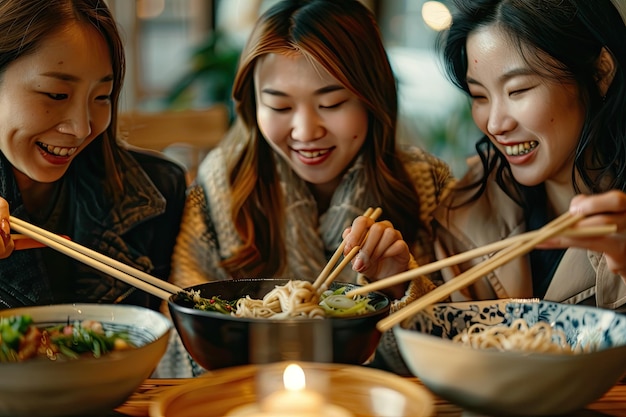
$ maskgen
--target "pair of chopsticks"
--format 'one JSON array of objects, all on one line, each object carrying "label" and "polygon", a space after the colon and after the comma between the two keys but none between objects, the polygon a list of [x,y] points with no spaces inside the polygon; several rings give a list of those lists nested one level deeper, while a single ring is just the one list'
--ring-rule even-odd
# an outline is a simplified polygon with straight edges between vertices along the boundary
[{"label": "pair of chopsticks", "polygon": [[499,250],[494,256],[478,264],[449,281],[414,301],[405,307],[388,316],[377,323],[377,329],[382,332],[387,330],[426,307],[446,298],[456,291],[470,285],[490,272],[513,259],[529,252],[537,245],[546,240],[560,234],[572,236],[601,236],[616,232],[616,225],[589,228],[573,229],[565,232],[568,228],[581,220],[583,216],[566,213],[538,230],[520,235],[497,242],[404,272],[369,284],[348,292],[346,296],[354,296],[401,283],[464,261]]},{"label": "pair of chopsticks", "polygon": [[[359,251],[363,242],[367,236],[367,234],[360,244],[360,245],[355,246],[344,258],[334,270],[332,270],[339,260],[343,253],[345,245],[345,240],[341,242],[331,258],[313,283],[313,287],[317,292],[319,294],[325,291],[347,265],[356,255]],[[379,207],[373,210],[370,206],[363,214],[363,216],[368,217],[376,221],[382,213],[382,209]]]},{"label": "pair of chopsticks", "polygon": [[112,276],[126,283],[164,300],[168,300],[171,295],[186,291],[185,290],[166,281],[161,280],[135,268],[108,257],[61,236],[55,234],[10,215],[11,228],[20,233],[40,243]]}]

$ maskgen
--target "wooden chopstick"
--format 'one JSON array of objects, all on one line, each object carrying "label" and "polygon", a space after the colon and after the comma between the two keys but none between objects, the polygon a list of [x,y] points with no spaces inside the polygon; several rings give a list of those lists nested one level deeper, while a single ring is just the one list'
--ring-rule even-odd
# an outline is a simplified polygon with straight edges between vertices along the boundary
[{"label": "wooden chopstick", "polygon": [[[354,289],[346,293],[346,296],[351,297],[364,294],[393,286],[410,280],[422,275],[426,275],[444,268],[464,262],[474,258],[496,252],[539,235],[542,230],[536,230],[511,237],[498,241],[430,263],[418,267],[365,285]],[[574,228],[569,228],[560,233],[559,236],[568,237],[598,237],[617,232],[617,225],[605,225],[603,226],[594,226]]]},{"label": "wooden chopstick", "polygon": [[405,307],[388,316],[377,323],[377,329],[382,333],[431,304],[441,301],[454,292],[471,284],[491,271],[517,257],[521,256],[530,251],[538,244],[556,235],[582,219],[583,215],[573,215],[568,212],[541,228],[539,233],[530,239],[516,243],[499,252],[491,258],[482,262],[414,301]]},{"label": "wooden chopstick", "polygon": [[10,223],[12,229],[62,253],[129,284],[164,300],[168,300],[171,295],[185,290],[175,285],[152,276],[144,272],[106,256],[72,241],[10,215]]},{"label": "wooden chopstick", "polygon": [[[340,243],[340,244],[327,264],[320,274],[313,283],[313,287],[319,292],[323,292],[329,286],[345,267],[356,255],[360,249],[360,245],[356,246],[349,252],[335,269],[331,272],[330,272],[337,262],[343,253],[345,245],[345,240]],[[382,209],[379,207],[373,210],[371,207],[364,212],[363,216],[371,218],[375,221],[382,213]]]},{"label": "wooden chopstick", "polygon": [[[360,250],[362,245],[366,239],[370,231],[368,230],[358,246],[353,247],[350,251],[344,258],[341,262],[325,280],[318,290],[318,294],[319,293],[326,291],[329,287],[332,282],[338,277],[341,272],[351,261],[358,253]],[[379,218],[382,213],[382,209],[378,207],[368,216],[375,221]]]},{"label": "wooden chopstick", "polygon": [[[345,241],[342,241],[336,250],[333,255],[315,280],[312,285],[315,289],[319,289],[332,269],[336,264],[341,256],[342,256],[345,245]],[[373,213],[373,208],[369,207],[362,215],[368,217]]]}]

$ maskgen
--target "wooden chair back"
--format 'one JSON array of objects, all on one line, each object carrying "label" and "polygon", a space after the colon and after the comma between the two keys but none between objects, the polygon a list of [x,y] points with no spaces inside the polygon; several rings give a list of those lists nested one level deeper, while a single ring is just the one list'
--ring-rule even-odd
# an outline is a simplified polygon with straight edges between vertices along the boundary
[{"label": "wooden chair back", "polygon": [[150,112],[128,112],[120,114],[118,124],[119,135],[130,144],[137,147],[159,151],[178,161],[187,168],[190,182],[195,176],[198,165],[207,152],[217,145],[229,128],[229,112],[227,106],[219,104],[205,109],[193,110]]}]

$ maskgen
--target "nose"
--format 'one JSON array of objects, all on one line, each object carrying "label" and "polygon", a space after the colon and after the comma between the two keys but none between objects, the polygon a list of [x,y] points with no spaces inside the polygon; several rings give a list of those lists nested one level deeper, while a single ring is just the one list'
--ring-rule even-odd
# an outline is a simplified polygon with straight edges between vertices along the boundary
[{"label": "nose", "polygon": [[502,103],[492,103],[488,114],[487,129],[488,133],[495,136],[503,134],[515,128],[515,121],[506,105]]},{"label": "nose", "polygon": [[83,139],[89,136],[92,132],[90,111],[87,105],[77,104],[69,108],[64,121],[63,121],[57,126],[57,130],[61,133],[71,135]]},{"label": "nose", "polygon": [[319,114],[314,109],[306,108],[302,108],[295,112],[292,121],[291,135],[292,139],[303,142],[310,141],[322,138],[326,134],[326,129],[324,128],[323,121]]}]

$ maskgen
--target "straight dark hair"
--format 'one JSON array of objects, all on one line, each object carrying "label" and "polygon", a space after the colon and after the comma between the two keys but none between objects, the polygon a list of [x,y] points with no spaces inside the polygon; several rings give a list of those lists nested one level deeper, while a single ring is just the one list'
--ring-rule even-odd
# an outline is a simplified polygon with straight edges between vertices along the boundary
[{"label": "straight dark hair", "polygon": [[105,190],[113,200],[119,200],[124,192],[117,162],[118,154],[120,149],[116,140],[118,103],[125,72],[125,57],[123,44],[115,21],[104,0],[0,0],[0,78],[9,64],[23,56],[34,53],[45,39],[62,30],[68,25],[76,22],[90,25],[101,34],[108,44],[113,72],[113,86],[111,94],[111,122],[104,132],[77,157],[73,164],[79,166],[78,171],[93,173],[102,179]]}]

